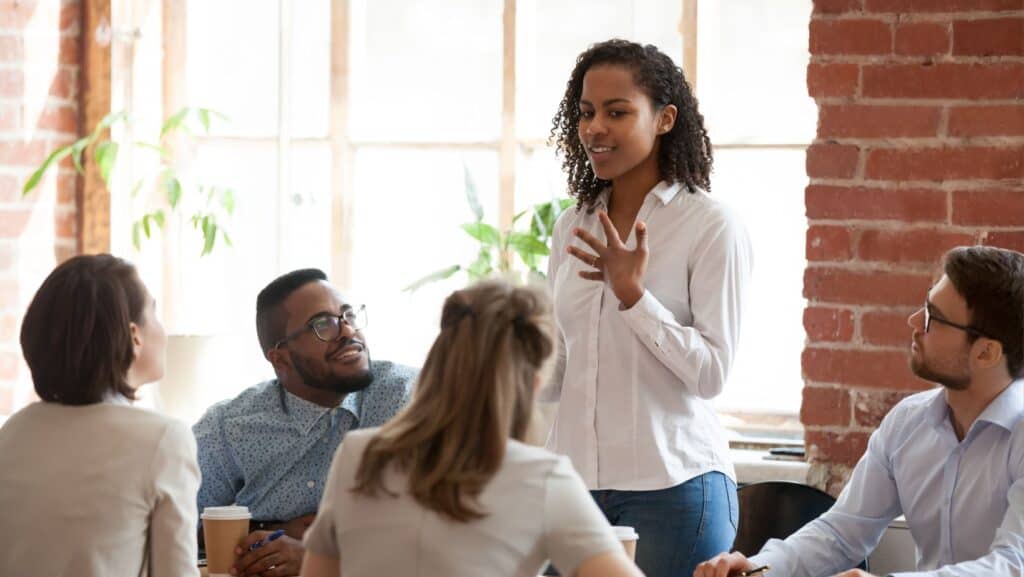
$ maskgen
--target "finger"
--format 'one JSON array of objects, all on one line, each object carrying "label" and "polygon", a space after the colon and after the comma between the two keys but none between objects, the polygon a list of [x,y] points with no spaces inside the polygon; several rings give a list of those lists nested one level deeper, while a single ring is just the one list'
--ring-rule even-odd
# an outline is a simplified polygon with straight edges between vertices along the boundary
[{"label": "finger", "polygon": [[275,552],[264,557],[255,563],[249,566],[246,570],[246,575],[259,575],[272,568],[285,563],[283,558],[279,553]]},{"label": "finger", "polygon": [[622,240],[606,212],[602,210],[603,211],[598,211],[598,216],[605,234],[609,247],[620,248],[623,246]]},{"label": "finger", "polygon": [[267,557],[273,555],[276,551],[268,545],[245,553],[238,560],[235,565],[238,570],[239,574],[253,574],[252,567]]},{"label": "finger", "polygon": [[637,250],[643,252],[648,252],[648,237],[646,224],[642,221],[638,221],[635,227],[637,243]]},{"label": "finger", "polygon": [[607,246],[587,231],[582,229],[576,228],[574,234],[588,245],[599,255],[603,255],[607,248]]},{"label": "finger", "polygon": [[568,247],[568,252],[588,266],[596,267],[598,256],[573,246]]},{"label": "finger", "polygon": [[587,280],[596,281],[604,281],[604,275],[603,271],[580,271],[579,276]]},{"label": "finger", "polygon": [[301,569],[296,565],[294,565],[290,562],[281,564],[267,570],[262,573],[262,577],[286,577],[298,575]]},{"label": "finger", "polygon": [[262,530],[260,531],[255,531],[246,536],[239,544],[236,548],[236,555],[241,555],[244,553],[248,552],[251,546],[265,538],[271,532]]}]

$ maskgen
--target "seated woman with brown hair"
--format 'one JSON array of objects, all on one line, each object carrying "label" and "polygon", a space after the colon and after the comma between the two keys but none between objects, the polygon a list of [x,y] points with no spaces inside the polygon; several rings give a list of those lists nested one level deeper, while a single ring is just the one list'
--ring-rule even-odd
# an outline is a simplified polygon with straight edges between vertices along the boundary
[{"label": "seated woman with brown hair", "polygon": [[195,442],[186,425],[150,411],[129,406],[138,387],[163,377],[166,335],[155,315],[155,304],[131,263],[109,255],[76,256],[55,268],[36,293],[23,320],[20,341],[37,393],[42,400],[14,414],[0,430],[0,534],[6,537],[0,552],[0,575],[107,577],[117,575],[164,577],[197,575],[195,529],[197,522],[195,499],[199,481]]},{"label": "seated woman with brown hair", "polygon": [[335,456],[317,518],[306,534],[307,553],[302,575],[314,577],[377,577],[383,575],[418,575],[423,577],[536,576],[549,558],[563,575],[629,577],[640,576],[567,459],[525,443],[530,426],[535,390],[542,380],[554,347],[550,301],[542,291],[489,281],[452,294],[443,305],[440,331],[423,366],[413,403],[384,427],[349,432]]}]

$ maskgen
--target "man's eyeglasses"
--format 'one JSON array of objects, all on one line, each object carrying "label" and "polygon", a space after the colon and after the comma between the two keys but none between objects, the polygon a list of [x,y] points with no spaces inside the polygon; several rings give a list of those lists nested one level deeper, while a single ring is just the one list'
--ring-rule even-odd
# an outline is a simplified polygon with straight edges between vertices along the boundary
[{"label": "man's eyeglasses", "polygon": [[300,328],[286,336],[275,344],[274,349],[278,348],[288,341],[308,331],[312,331],[316,338],[324,342],[331,342],[339,339],[342,333],[342,323],[347,324],[354,332],[364,329],[368,323],[368,317],[365,304],[354,308],[350,307],[345,309],[340,315],[323,314],[313,318]]},{"label": "man's eyeglasses", "polygon": [[926,300],[924,308],[924,323],[925,333],[929,332],[933,322],[952,327],[963,331],[971,335],[978,337],[992,338],[987,335],[983,332],[976,328],[968,325],[962,325],[934,315],[931,310],[932,306],[930,302]]}]

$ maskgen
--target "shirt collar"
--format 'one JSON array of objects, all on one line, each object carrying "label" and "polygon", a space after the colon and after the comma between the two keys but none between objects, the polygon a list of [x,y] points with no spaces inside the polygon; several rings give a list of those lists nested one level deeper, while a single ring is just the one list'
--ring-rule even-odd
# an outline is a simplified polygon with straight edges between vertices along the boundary
[{"label": "shirt collar", "polygon": [[[285,414],[303,435],[308,434],[317,422],[336,409],[321,406],[301,398],[291,393],[278,380],[278,385],[282,393],[283,406]],[[358,420],[358,411],[361,404],[361,397],[360,392],[348,394],[338,408],[348,411]]]},{"label": "shirt collar", "polygon": [[[673,183],[666,181],[660,181],[648,192],[658,198],[663,206],[671,202],[680,191],[683,185],[679,182]],[[594,209],[607,209],[608,201],[611,191],[611,187],[605,187],[599,194],[595,201]]]},{"label": "shirt collar", "polygon": [[1024,379],[1019,379],[1010,383],[986,408],[976,421],[983,421],[991,423],[1011,431],[1024,415]]}]

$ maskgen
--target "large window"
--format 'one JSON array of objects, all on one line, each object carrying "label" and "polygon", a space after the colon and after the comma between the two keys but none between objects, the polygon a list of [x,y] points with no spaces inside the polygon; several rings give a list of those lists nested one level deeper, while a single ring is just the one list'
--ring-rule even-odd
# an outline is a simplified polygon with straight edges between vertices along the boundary
[{"label": "large window", "polygon": [[[168,304],[168,324],[177,334],[248,334],[246,346],[255,349],[253,314],[256,291],[277,274],[303,265],[325,268],[352,300],[366,302],[370,318],[368,338],[375,357],[419,365],[435,335],[441,299],[465,281],[460,275],[407,294],[402,287],[445,265],[471,262],[478,247],[457,225],[474,219],[464,195],[468,173],[489,222],[506,226],[517,211],[565,194],[560,162],[545,141],[576,55],[593,42],[618,36],[654,44],[678,61],[695,83],[717,156],[712,194],[740,211],[754,239],[756,271],[740,354],[731,383],[718,402],[726,412],[797,413],[801,388],[802,310],[804,149],[813,137],[816,110],[804,84],[810,1],[680,0],[260,0],[240,4],[223,0],[192,0],[177,10],[164,9],[164,35],[178,27],[186,41],[168,46],[165,66],[183,62],[182,72],[164,69],[164,108],[178,86],[177,105],[206,106],[226,114],[231,122],[218,122],[189,149],[191,175],[229,185],[237,192],[237,213],[229,224],[235,247],[202,258],[186,226],[163,247],[146,246],[141,257]],[[225,397],[252,383],[242,378],[217,384],[216,396]],[[239,373],[247,375],[270,369],[261,365]]]}]

